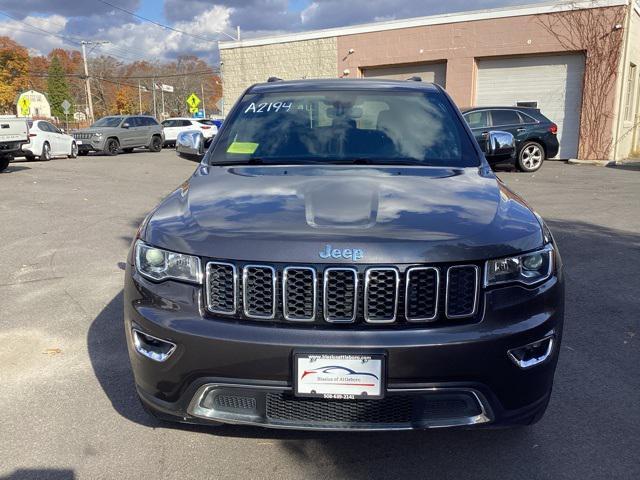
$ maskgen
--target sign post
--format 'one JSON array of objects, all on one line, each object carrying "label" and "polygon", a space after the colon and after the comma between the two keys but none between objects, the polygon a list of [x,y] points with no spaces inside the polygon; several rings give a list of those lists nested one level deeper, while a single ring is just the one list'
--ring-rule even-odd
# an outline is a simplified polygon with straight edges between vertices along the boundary
[{"label": "sign post", "polygon": [[65,115],[65,128],[68,133],[69,128],[68,127],[68,115],[71,105],[69,101],[65,99],[62,103],[61,106]]},{"label": "sign post", "polygon": [[18,108],[21,116],[27,117],[30,113],[30,107],[31,103],[29,99],[25,96],[23,96],[25,95],[21,96],[18,102]]},{"label": "sign post", "polygon": [[187,98],[186,102],[189,106],[189,110],[191,114],[194,114],[199,111],[198,106],[201,102],[201,101],[194,92]]}]

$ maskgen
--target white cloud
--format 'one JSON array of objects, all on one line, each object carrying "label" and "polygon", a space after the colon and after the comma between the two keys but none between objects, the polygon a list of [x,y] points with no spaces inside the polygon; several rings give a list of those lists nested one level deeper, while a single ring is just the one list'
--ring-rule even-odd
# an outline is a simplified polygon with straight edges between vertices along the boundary
[{"label": "white cloud", "polygon": [[62,35],[66,27],[67,19],[60,15],[52,15],[48,17],[27,16],[24,20],[24,23],[12,19],[8,19],[4,22],[0,22],[0,36],[6,36],[29,49],[31,55],[45,55],[55,48],[68,48],[68,43],[61,38],[53,35],[47,35],[33,27],[39,28],[46,31]]}]

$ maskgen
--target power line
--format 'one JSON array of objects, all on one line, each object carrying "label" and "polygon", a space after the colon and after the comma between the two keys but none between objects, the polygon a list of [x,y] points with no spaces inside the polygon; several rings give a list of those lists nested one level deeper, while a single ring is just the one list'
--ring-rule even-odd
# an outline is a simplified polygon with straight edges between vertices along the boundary
[{"label": "power line", "polygon": [[[218,40],[211,39],[190,33],[158,22],[148,18],[142,16],[136,13],[119,6],[113,4],[104,0],[96,0],[102,3],[133,16],[138,19],[146,21],[155,25],[162,28],[195,38],[201,40],[214,43],[218,43]],[[218,31],[216,32],[227,36],[233,40],[239,40],[223,31]]]},{"label": "power line", "polygon": [[5,16],[30,27],[34,29],[49,35],[57,37],[62,39],[69,43],[75,44],[76,45],[80,45],[80,42],[74,40],[70,37],[52,32],[33,25],[29,23],[15,17],[3,11],[0,11],[0,15],[1,14]]},{"label": "power line", "polygon": [[[168,74],[144,75],[133,75],[111,76],[101,77],[93,76],[92,78],[104,80],[129,79],[159,79],[166,78],[183,77],[197,75],[213,75],[220,72],[216,69],[209,69],[207,70],[193,71],[189,72]],[[36,77],[45,77],[49,76],[48,72],[32,72],[28,75]],[[64,76],[82,78],[82,74],[65,73]]]}]

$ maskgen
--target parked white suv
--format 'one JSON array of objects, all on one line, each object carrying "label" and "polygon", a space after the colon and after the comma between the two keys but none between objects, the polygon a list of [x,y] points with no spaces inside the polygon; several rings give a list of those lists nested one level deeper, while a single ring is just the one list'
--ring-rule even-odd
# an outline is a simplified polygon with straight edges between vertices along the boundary
[{"label": "parked white suv", "polygon": [[41,160],[49,160],[54,157],[63,156],[73,158],[77,157],[78,153],[78,148],[74,137],[65,133],[50,122],[43,120],[28,120],[30,143],[26,144],[22,146],[22,151],[27,160],[33,160],[37,157]]},{"label": "parked white suv", "polygon": [[218,129],[215,123],[209,119],[199,119],[183,117],[165,119],[162,123],[165,137],[164,146],[175,146],[177,137],[179,133],[187,131],[200,131],[203,135],[205,139],[209,139],[213,137],[217,134]]}]

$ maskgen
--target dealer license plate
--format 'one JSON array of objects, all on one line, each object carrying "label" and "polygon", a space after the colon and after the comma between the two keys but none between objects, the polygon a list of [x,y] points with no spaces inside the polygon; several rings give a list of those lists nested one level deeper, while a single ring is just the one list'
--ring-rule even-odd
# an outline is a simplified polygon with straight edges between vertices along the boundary
[{"label": "dealer license plate", "polygon": [[307,397],[315,397],[331,399],[370,399],[383,398],[383,363],[384,359],[382,355],[348,354],[312,354],[296,354],[294,358],[294,389],[296,396]]},{"label": "dealer license plate", "polygon": [[80,140],[76,140],[76,144],[78,145],[82,145],[83,142]]}]

